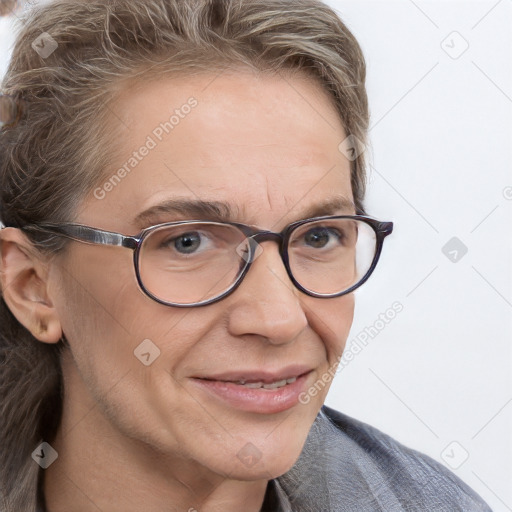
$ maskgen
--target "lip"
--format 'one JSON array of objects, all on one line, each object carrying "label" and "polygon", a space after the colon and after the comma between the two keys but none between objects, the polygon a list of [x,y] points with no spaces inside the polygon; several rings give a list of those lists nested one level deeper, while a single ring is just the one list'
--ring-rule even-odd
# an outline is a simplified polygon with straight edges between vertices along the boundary
[{"label": "lip", "polygon": [[[241,372],[218,375],[214,380],[212,377],[204,378],[195,377],[191,378],[192,383],[209,397],[213,397],[225,404],[242,411],[263,414],[275,414],[289,409],[298,403],[300,394],[306,389],[306,385],[313,370],[307,369],[302,372],[298,370],[291,370],[287,368],[276,373],[260,372]],[[268,383],[296,376],[296,381],[276,389],[250,388],[234,382],[244,378],[246,382],[264,382]]]},{"label": "lip", "polygon": [[271,372],[267,370],[253,370],[249,369],[226,372],[214,375],[205,375],[195,376],[192,378],[231,382],[236,382],[244,380],[247,382],[260,382],[268,383],[299,376],[312,370],[311,366],[307,365],[291,365],[284,368]]}]

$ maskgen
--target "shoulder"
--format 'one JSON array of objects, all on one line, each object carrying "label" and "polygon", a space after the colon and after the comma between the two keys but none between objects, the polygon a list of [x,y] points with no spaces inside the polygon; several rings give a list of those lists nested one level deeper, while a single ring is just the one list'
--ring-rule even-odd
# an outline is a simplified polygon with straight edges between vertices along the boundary
[{"label": "shoulder", "polygon": [[349,440],[354,461],[365,461],[362,466],[356,463],[359,472],[368,472],[360,476],[364,480],[369,480],[382,489],[386,488],[393,496],[402,508],[396,510],[422,510],[478,512],[487,512],[491,510],[478,494],[447,468],[427,455],[405,446],[388,435],[369,425],[323,405],[318,417],[332,424],[338,433],[338,443],[345,444]]}]

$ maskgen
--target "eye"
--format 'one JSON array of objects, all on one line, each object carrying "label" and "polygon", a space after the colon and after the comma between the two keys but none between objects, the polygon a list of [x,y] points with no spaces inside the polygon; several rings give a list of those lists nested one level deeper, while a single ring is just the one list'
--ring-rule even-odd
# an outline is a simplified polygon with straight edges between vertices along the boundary
[{"label": "eye", "polygon": [[179,236],[169,237],[164,240],[161,244],[163,248],[168,248],[173,249],[182,254],[193,254],[201,251],[198,250],[201,246],[205,246],[205,240],[209,239],[197,231],[182,233]]},{"label": "eye", "polygon": [[192,233],[187,233],[178,237],[174,241],[174,245],[179,252],[190,253],[195,251],[200,246],[201,242],[200,235],[196,232]]},{"label": "eye", "polygon": [[339,232],[331,228],[323,227],[315,227],[304,234],[304,239],[306,244],[314,248],[323,248],[327,246],[330,241],[337,242],[340,240],[341,236]]}]

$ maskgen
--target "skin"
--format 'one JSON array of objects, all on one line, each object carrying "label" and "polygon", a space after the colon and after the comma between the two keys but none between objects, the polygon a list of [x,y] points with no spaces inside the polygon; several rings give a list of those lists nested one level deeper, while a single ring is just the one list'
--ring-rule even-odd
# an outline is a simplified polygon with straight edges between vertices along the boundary
[{"label": "skin", "polygon": [[[60,428],[51,443],[60,456],[45,472],[44,488],[49,512],[80,511],[237,511],[257,512],[261,506],[268,480],[286,472],[297,460],[311,426],[326,397],[330,383],[309,402],[276,414],[259,414],[240,411],[204,394],[189,381],[192,375],[217,373],[242,367],[276,369],[295,363],[313,366],[307,387],[317,381],[341,357],[355,312],[353,294],[327,300],[309,297],[292,286],[273,240],[262,243],[263,251],[238,289],[219,302],[204,307],[183,309],[161,306],[137,289],[130,249],[71,242],[66,252],[48,263],[34,253],[24,235],[14,227],[2,230],[2,283],[5,299],[18,320],[42,343],[56,343],[64,331],[71,348],[62,359],[65,390],[64,410]],[[195,96],[199,104],[101,201],[90,194],[77,209],[76,222],[133,236],[143,227],[132,223],[137,213],[172,196],[221,200],[240,207],[240,216],[233,220],[277,231],[299,218],[312,205],[340,193],[351,201],[350,163],[337,148],[346,135],[333,105],[319,85],[301,76],[274,77],[241,70],[229,73],[156,80],[137,90],[125,88],[112,108],[112,127],[118,132],[114,164],[104,175],[111,176],[171,112]],[[147,337],[162,351],[150,366],[144,366],[132,352]],[[236,455],[249,442],[261,452],[261,459],[249,468]],[[176,219],[168,215],[161,215],[152,224]],[[353,209],[338,212],[353,214]]]}]

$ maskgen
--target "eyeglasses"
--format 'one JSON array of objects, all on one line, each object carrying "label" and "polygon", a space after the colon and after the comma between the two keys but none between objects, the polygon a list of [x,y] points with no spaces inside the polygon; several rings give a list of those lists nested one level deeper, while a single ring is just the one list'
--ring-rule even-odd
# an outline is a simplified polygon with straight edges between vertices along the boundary
[{"label": "eyeglasses", "polygon": [[241,283],[254,261],[262,252],[261,243],[268,240],[278,241],[280,254],[288,275],[295,286],[309,296],[320,298],[338,297],[352,292],[366,281],[375,269],[381,253],[384,239],[393,232],[393,224],[358,215],[353,215],[316,217],[293,222],[278,233],[239,223],[190,220],[163,223],[146,228],[134,237],[73,223],[26,225],[22,229],[50,232],[84,243],[118,246],[132,249],[136,278],[142,291],[157,302],[168,306],[187,307],[203,306],[220,300],[233,292]]}]

